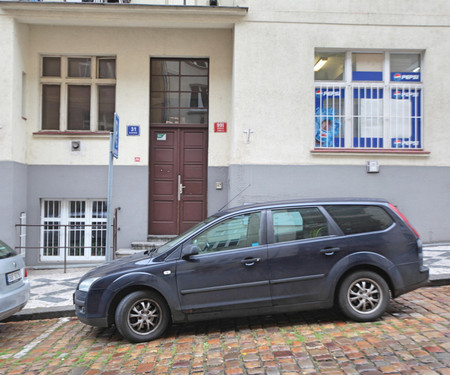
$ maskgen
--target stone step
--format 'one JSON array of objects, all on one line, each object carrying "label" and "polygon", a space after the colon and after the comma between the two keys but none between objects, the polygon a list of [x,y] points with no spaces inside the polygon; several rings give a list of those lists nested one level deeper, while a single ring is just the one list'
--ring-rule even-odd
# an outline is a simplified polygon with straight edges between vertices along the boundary
[{"label": "stone step", "polygon": [[120,258],[131,255],[150,249],[159,247],[176,237],[176,235],[150,235],[147,237],[147,241],[133,241],[131,244],[131,248],[125,248],[119,249],[116,253],[116,258]]}]

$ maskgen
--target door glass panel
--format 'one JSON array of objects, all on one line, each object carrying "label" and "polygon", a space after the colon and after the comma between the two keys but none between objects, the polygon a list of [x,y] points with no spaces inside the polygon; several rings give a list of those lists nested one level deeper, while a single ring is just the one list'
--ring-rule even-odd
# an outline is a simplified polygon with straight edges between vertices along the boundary
[{"label": "door glass panel", "polygon": [[208,68],[209,66],[208,61],[204,60],[183,60],[185,61],[181,61],[181,75],[203,75],[207,76],[208,74]]},{"label": "door glass panel", "polygon": [[181,91],[191,91],[195,90],[196,87],[203,87],[207,88],[208,86],[208,77],[186,77],[182,76],[181,79]]},{"label": "door glass panel", "polygon": [[176,93],[170,92],[152,92],[152,103],[151,101],[152,108],[154,107],[177,108],[179,107],[179,99],[180,95],[177,91]]},{"label": "door glass panel", "polygon": [[318,208],[296,208],[294,209],[290,209],[278,210],[273,212],[273,220],[274,242],[282,242],[300,240],[304,239],[320,237],[328,235],[328,223],[325,217],[321,213]]},{"label": "door glass panel", "polygon": [[179,83],[180,81],[179,76],[153,76],[152,75],[151,80],[152,91],[179,91]]},{"label": "door glass panel", "polygon": [[171,60],[152,60],[151,68],[152,74],[159,75],[179,75],[180,71],[179,61]]},{"label": "door glass panel", "polygon": [[247,247],[260,246],[260,212],[254,213],[236,216],[228,219],[205,231],[193,239],[192,243],[196,245],[200,248],[200,254],[228,250],[232,250]]},{"label": "door glass panel", "polygon": [[207,109],[182,109],[181,111],[180,109],[181,123],[184,124],[206,124],[208,116]]}]

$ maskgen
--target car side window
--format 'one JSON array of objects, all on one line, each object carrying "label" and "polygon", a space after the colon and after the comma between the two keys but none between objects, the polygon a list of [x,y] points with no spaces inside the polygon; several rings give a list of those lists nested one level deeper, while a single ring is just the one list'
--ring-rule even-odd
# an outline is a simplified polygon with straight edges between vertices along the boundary
[{"label": "car side window", "polygon": [[274,238],[274,242],[283,242],[297,240],[327,236],[329,233],[327,221],[318,208],[314,207],[310,208],[299,208],[276,210],[272,212]]},{"label": "car side window", "polygon": [[204,231],[192,240],[192,244],[197,245],[200,250],[199,254],[228,250],[232,250],[247,247],[259,246],[260,242],[260,228],[261,212],[256,212],[237,216],[227,219],[220,223]]},{"label": "car side window", "polygon": [[363,205],[332,205],[324,207],[343,232],[347,235],[377,231],[386,229],[393,224],[393,220],[383,208],[377,206]]}]

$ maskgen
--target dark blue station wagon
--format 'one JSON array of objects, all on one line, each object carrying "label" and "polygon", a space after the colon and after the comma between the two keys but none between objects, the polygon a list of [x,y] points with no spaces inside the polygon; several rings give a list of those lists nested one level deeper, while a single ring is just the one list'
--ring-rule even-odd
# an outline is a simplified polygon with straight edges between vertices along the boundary
[{"label": "dark blue station wagon", "polygon": [[159,337],[165,330],[169,323],[327,308],[337,305],[348,318],[358,321],[371,321],[377,319],[385,312],[390,299],[424,285],[428,279],[428,269],[423,266],[421,239],[405,218],[392,204],[381,200],[343,199],[329,199],[247,205],[215,214],[180,236],[159,248],[106,264],[90,271],[81,279],[74,296],[77,317],[84,323],[95,326],[106,327],[115,324],[119,332],[128,340],[134,342],[148,341]]}]

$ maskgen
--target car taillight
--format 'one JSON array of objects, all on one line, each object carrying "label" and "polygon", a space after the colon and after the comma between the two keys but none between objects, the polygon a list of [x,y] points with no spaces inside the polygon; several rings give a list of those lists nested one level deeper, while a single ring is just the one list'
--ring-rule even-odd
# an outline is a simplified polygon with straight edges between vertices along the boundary
[{"label": "car taillight", "polygon": [[28,277],[27,269],[25,267],[24,269],[24,276],[25,278]]},{"label": "car taillight", "polygon": [[420,238],[420,236],[419,234],[409,222],[405,216],[392,204],[389,204],[390,208],[396,212],[396,213],[407,225],[413,232],[417,237],[418,238]]}]

